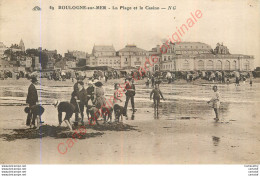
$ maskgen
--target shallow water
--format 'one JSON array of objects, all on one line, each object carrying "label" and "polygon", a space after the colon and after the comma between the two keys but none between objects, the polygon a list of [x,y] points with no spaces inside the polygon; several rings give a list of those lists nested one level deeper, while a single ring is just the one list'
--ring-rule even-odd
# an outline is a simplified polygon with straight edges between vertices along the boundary
[{"label": "shallow water", "polygon": [[[190,84],[161,84],[160,88],[166,100],[160,102],[159,118],[174,119],[178,119],[182,117],[196,118],[203,119],[208,117],[214,115],[212,108],[206,103],[211,97],[213,93],[212,88],[212,84],[205,84],[197,85],[188,83]],[[229,116],[232,111],[236,111],[236,109],[253,109],[260,101],[259,83],[255,83],[251,88],[247,83],[237,87],[233,84],[228,85],[226,84],[221,84],[217,86],[221,95],[221,115],[223,118]],[[21,79],[17,81],[13,80],[8,82],[2,81],[0,88],[0,106],[26,106],[25,102],[30,81]],[[44,84],[37,86],[39,99],[42,105],[49,105],[56,99],[63,101],[69,101],[71,95],[73,83],[69,81],[65,82],[53,82],[52,80],[49,84],[47,79]],[[135,108],[138,110],[133,116],[129,111],[129,119],[136,120],[147,120],[152,118],[150,116],[146,116],[143,114],[153,113],[153,103],[150,99],[151,88],[145,88],[145,86],[136,84]],[[108,83],[109,84],[104,86],[107,100],[113,95],[113,85]],[[123,96],[121,105],[123,105],[125,100],[125,96]],[[130,100],[127,108],[131,109]],[[136,118],[141,114],[142,114],[142,118]]]}]

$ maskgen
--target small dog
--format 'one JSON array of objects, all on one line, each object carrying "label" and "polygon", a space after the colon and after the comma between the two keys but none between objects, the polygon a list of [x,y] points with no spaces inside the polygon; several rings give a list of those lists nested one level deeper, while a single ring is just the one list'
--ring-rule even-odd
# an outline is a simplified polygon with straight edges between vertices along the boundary
[{"label": "small dog", "polygon": [[123,121],[123,114],[125,114],[125,108],[117,104],[115,104],[114,107],[115,121],[118,121],[118,123],[121,116],[121,121]]}]

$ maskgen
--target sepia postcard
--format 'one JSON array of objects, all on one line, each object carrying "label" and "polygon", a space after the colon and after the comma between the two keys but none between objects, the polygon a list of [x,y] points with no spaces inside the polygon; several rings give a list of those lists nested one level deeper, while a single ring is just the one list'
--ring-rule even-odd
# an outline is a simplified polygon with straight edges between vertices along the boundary
[{"label": "sepia postcard", "polygon": [[0,0],[0,160],[2,165],[15,164],[244,164],[259,164],[260,160],[260,36],[260,0],[165,0],[161,1],[151,0],[76,0]]}]

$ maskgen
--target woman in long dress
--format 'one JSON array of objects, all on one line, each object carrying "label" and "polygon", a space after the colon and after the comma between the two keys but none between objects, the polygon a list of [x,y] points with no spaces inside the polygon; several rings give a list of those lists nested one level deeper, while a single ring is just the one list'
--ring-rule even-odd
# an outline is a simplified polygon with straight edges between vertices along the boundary
[{"label": "woman in long dress", "polygon": [[104,96],[104,92],[103,85],[101,82],[96,82],[95,85],[96,86],[94,90],[94,103],[96,107],[96,108],[100,109],[102,107],[106,105],[106,100]]}]

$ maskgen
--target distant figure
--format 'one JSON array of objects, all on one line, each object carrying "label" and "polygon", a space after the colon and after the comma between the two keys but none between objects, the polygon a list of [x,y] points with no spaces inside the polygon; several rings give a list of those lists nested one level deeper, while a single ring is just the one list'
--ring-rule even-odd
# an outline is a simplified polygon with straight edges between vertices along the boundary
[{"label": "distant figure", "polygon": [[[31,128],[33,124],[34,127],[33,128],[39,129],[41,123],[44,123],[41,120],[41,116],[44,112],[44,108],[40,105],[34,105],[30,107],[26,107],[24,110],[25,112],[29,114],[30,113],[31,113],[33,118],[32,119],[30,123],[30,128]],[[37,121],[37,127],[35,124],[35,118]]]},{"label": "distant figure", "polygon": [[106,73],[105,77],[105,81],[106,83],[108,79],[108,75]]},{"label": "distant figure", "polygon": [[149,87],[150,80],[148,76],[146,83],[146,88],[150,88]]},{"label": "distant figure", "polygon": [[236,81],[235,85],[238,86],[240,86],[239,81],[240,83],[239,77],[236,77]]},{"label": "distant figure", "polygon": [[219,117],[220,101],[220,94],[219,94],[217,86],[216,85],[214,86],[213,87],[214,94],[211,100],[207,102],[209,103],[207,104],[212,103],[212,107],[214,110],[216,116],[217,117],[213,119],[216,121],[219,121]]},{"label": "distant figure", "polygon": [[158,77],[157,77],[154,84],[156,85],[157,83],[158,87],[159,87],[162,82],[160,78]]},{"label": "distant figure", "polygon": [[74,80],[76,76],[74,71],[71,72],[72,83],[74,83]]},{"label": "distant figure", "polygon": [[242,77],[243,81],[243,83],[244,85],[246,81],[246,77],[244,76]]},{"label": "distant figure", "polygon": [[227,79],[226,83],[229,85],[230,84],[230,80],[228,76]]},{"label": "distant figure", "polygon": [[157,117],[158,117],[158,112],[160,100],[160,95],[163,99],[164,100],[165,100],[162,94],[162,93],[159,88],[158,85],[155,85],[155,87],[152,91],[150,95],[150,101],[153,96],[154,106],[154,112]]},{"label": "distant figure", "polygon": [[[31,107],[37,104],[36,103],[38,102],[38,96],[37,91],[35,85],[37,85],[38,81],[36,77],[32,77],[31,83],[32,82],[28,89],[28,93],[26,101],[27,104],[29,104],[29,108],[33,108]],[[32,111],[30,111],[27,116],[26,125],[29,126],[32,124],[30,123],[35,124],[35,119],[32,120]]]},{"label": "distant figure", "polygon": [[154,87],[155,79],[153,74],[151,78],[152,86],[153,87]]},{"label": "distant figure", "polygon": [[[64,102],[56,101],[53,103],[54,107],[58,109],[58,117],[59,125],[60,127],[63,121],[64,121],[69,128],[71,132],[72,130],[72,126],[70,122],[70,118],[71,118],[73,114],[75,109],[74,105],[68,102]],[[64,119],[62,122],[62,113],[65,112],[66,114]]]},{"label": "distant figure", "polygon": [[253,81],[251,76],[250,79],[250,85],[252,88]]}]

